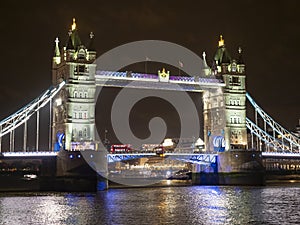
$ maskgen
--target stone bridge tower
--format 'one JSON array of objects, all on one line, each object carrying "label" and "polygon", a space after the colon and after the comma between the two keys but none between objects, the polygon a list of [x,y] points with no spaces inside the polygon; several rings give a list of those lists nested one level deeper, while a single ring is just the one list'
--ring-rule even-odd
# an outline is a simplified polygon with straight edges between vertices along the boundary
[{"label": "stone bridge tower", "polygon": [[58,38],[56,40],[55,51],[53,59],[52,74],[52,82],[54,86],[64,80],[66,84],[52,103],[53,107],[52,136],[53,149],[56,151],[63,149],[70,150],[95,149],[95,96],[96,86],[95,82],[96,64],[92,63],[96,60],[96,52],[93,46],[93,33],[90,34],[89,44],[87,46],[83,45],[77,31],[75,20],[73,18],[73,23],[69,32],[68,40],[65,46],[60,50]]},{"label": "stone bridge tower", "polygon": [[242,57],[242,51],[240,47],[238,50],[238,55],[237,60],[232,58],[225,47],[225,43],[221,35],[220,39],[219,44],[214,60],[216,64],[216,72],[217,76],[222,76],[225,84],[224,90],[224,94],[225,112],[226,123],[224,131],[225,141],[225,150],[234,149],[247,149],[247,139],[246,116],[246,85],[245,66]]},{"label": "stone bridge tower", "polygon": [[226,151],[230,149],[247,149],[247,143],[246,112],[246,85],[245,66],[243,61],[241,48],[239,48],[237,60],[232,58],[226,48],[223,39],[221,35],[218,47],[213,62],[211,69],[206,65],[205,53],[203,57],[204,68],[206,68],[205,75],[211,76],[221,80],[224,82],[224,87],[206,89],[203,94],[204,112],[203,110],[204,118],[204,128],[206,148],[208,152],[215,151]]}]

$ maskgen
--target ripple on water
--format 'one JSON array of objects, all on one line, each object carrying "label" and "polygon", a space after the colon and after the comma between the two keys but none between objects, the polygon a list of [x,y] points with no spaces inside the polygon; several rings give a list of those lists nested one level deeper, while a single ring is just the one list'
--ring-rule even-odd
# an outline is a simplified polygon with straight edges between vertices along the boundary
[{"label": "ripple on water", "polygon": [[14,225],[21,224],[53,224],[57,225],[62,224],[104,224],[111,225],[137,224],[141,225],[158,224],[184,224],[188,225],[197,224],[289,224],[297,224],[300,219],[300,187],[248,187],[206,186],[191,186],[186,187],[147,188],[115,189],[97,193],[5,193],[0,194],[0,224]]}]

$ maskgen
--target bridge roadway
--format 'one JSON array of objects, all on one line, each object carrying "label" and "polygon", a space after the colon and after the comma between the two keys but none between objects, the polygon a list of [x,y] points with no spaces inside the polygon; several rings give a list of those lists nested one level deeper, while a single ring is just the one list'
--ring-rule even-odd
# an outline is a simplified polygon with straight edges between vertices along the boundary
[{"label": "bridge roadway", "polygon": [[[207,165],[218,162],[216,160],[217,154],[210,154],[188,153],[178,153],[174,152],[176,153],[164,153],[163,156],[166,157],[172,157],[175,159],[173,160],[178,160],[188,162],[199,164],[207,164]],[[114,154],[108,153],[106,157],[107,157],[107,159],[108,163],[134,159],[147,157],[151,157],[158,156],[158,154],[153,152],[146,152],[148,153],[140,152],[136,152],[134,153],[122,153]],[[4,158],[15,158],[22,157],[26,158],[37,157],[53,157],[58,155],[58,152],[48,152],[44,151],[44,152],[40,151],[42,152],[3,152],[1,153]],[[91,159],[93,157],[92,153],[91,155]]]},{"label": "bridge roadway", "polygon": [[[192,163],[201,164],[209,164],[216,163],[218,154],[206,153],[184,152],[167,152],[162,155],[165,157],[172,157],[176,160],[179,160]],[[132,153],[114,153],[116,154],[108,153],[107,156],[107,160],[109,163],[140,158],[147,157],[151,157],[158,156],[158,154],[154,152],[134,152]],[[29,157],[29,158],[34,157],[53,157],[57,156],[59,152],[41,151],[39,152],[4,152],[0,153],[4,158],[6,158]],[[262,152],[263,159],[300,159],[300,153],[288,153],[266,152]],[[93,155],[90,156],[93,157]]]}]

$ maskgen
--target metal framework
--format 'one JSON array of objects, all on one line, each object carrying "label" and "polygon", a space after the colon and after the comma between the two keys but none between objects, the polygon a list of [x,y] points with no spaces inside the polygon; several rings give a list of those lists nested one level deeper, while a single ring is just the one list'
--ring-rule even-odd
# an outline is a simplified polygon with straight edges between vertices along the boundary
[{"label": "metal framework", "polygon": [[37,112],[49,102],[61,89],[65,84],[64,80],[58,86],[50,88],[37,98],[25,106],[15,113],[0,122],[0,137],[1,137],[11,132],[12,132],[18,127],[26,122],[31,116]]},{"label": "metal framework", "polygon": [[[173,152],[175,153],[165,153],[164,156],[167,157],[172,157],[172,159],[182,161],[208,165],[212,164],[217,162],[217,154],[208,154],[188,153],[179,153]],[[157,156],[157,154],[155,153],[123,153],[121,154],[107,154],[107,159],[108,163],[117,162],[123,161],[136,159],[140,158]]]},{"label": "metal framework", "polygon": [[[284,128],[271,118],[254,100],[249,93],[245,93],[247,98],[255,110],[255,123],[250,120],[251,119],[246,118],[246,127],[250,130],[252,138],[252,147],[253,145],[253,136],[255,135],[257,139],[256,143],[259,151],[260,149],[262,152],[261,146],[267,147],[267,151],[280,152],[287,152],[291,153],[300,152],[300,138],[295,135]],[[13,151],[14,147],[14,137],[15,129],[24,123],[23,151],[26,151],[27,129],[27,120],[37,112],[36,152],[38,151],[39,141],[39,110],[50,102],[50,118],[51,116],[51,112],[52,100],[58,92],[62,89],[65,84],[64,81],[55,87],[50,88],[37,98],[25,106],[15,113],[0,122],[0,152],[1,150],[1,137],[9,133],[10,151]],[[186,147],[182,147],[171,153],[166,152],[164,155],[188,161],[204,163],[215,163],[217,155],[213,154],[205,154],[193,153],[191,146]],[[157,154],[153,152],[149,153],[108,154],[108,161],[111,162],[134,159],[144,157],[154,156]],[[101,76],[110,78],[114,81],[117,79],[140,79],[143,74],[133,74],[132,77],[128,78],[125,73],[119,74],[97,74],[96,77],[99,80]],[[172,80],[175,83],[195,84],[195,79],[188,80],[185,78],[181,78],[181,80]],[[263,124],[264,128],[260,128],[257,117],[258,113],[263,120]],[[151,75],[153,77],[142,77],[146,82],[152,81],[158,78]],[[51,139],[51,127],[49,127],[49,140]],[[271,129],[272,135],[267,130],[267,124]],[[211,80],[212,83],[216,84],[216,80]],[[49,142],[49,149],[51,143]]]},{"label": "metal framework", "polygon": [[270,135],[263,130],[257,125],[250,120],[251,119],[246,118],[246,125],[249,130],[250,130],[252,136],[254,134],[255,136],[259,138],[259,140],[263,142],[274,149],[275,151],[278,150],[288,149],[289,147],[290,146],[286,146],[284,143]]},{"label": "metal framework", "polygon": [[[266,127],[267,123],[272,129],[273,133],[273,142],[275,139],[277,143],[274,142],[272,143],[280,148],[275,150],[280,150],[284,151],[284,150],[292,152],[296,151],[300,151],[300,139],[293,134],[289,131],[284,128],[273,119],[259,106],[258,105],[250,95],[249,93],[246,93],[246,96],[250,103],[251,103],[255,110],[255,114],[256,126],[257,124],[257,113],[260,115],[263,120],[264,124],[264,133],[266,133]],[[262,140],[263,139],[267,137],[267,136],[256,129],[255,129],[256,133],[255,133],[258,138]],[[247,124],[247,126],[250,130],[255,128],[254,127],[252,124],[248,123],[250,120],[248,119]],[[281,140],[275,137],[276,133],[279,135]],[[268,140],[269,136],[266,140],[267,142]]]},{"label": "metal framework", "polygon": [[[217,162],[217,154],[200,154],[196,153],[190,154],[179,154],[174,153],[173,156],[175,160],[183,161],[193,163],[195,164],[206,165],[216,164]],[[182,157],[177,157],[180,156]]]},{"label": "metal framework", "polygon": [[156,154],[154,153],[125,153],[123,154],[107,154],[107,159],[108,163],[124,161],[147,157],[156,156]]}]

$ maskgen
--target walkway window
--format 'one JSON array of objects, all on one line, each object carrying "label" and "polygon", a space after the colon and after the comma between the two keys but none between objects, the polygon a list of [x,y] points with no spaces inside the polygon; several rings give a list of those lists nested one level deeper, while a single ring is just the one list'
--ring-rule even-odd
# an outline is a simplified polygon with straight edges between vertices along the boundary
[{"label": "walkway window", "polygon": [[232,85],[239,86],[241,84],[240,79],[239,77],[231,77],[233,78],[229,77],[232,79],[229,79],[229,81]]}]

